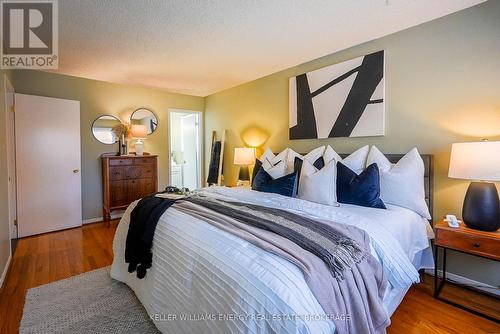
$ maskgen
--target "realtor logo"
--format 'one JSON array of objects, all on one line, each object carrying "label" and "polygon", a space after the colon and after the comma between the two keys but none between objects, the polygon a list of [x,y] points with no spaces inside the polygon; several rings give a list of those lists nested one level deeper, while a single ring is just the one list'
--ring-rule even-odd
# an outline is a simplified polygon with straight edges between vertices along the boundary
[{"label": "realtor logo", "polygon": [[37,69],[55,69],[58,65],[58,21],[57,0],[6,1],[8,0],[1,0],[1,15],[2,20],[1,31],[2,42],[1,45],[1,68],[8,69],[28,69],[32,68]]}]

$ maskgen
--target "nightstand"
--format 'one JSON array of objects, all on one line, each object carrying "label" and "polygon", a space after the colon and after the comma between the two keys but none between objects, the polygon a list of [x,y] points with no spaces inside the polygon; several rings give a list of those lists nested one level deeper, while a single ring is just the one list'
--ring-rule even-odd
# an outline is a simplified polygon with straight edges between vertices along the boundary
[{"label": "nightstand", "polygon": [[[441,221],[434,226],[435,233],[434,248],[435,265],[434,280],[434,298],[442,301],[493,321],[500,323],[500,319],[488,315],[446,299],[440,296],[443,285],[447,282],[446,277],[446,264],[447,250],[450,249],[455,251],[496,261],[500,261],[500,231],[491,232],[487,232],[471,229],[461,223],[459,228],[452,228],[448,226],[447,222]],[[438,252],[441,247],[443,250],[442,273],[441,279],[438,275],[439,261]],[[454,284],[466,287],[466,285]]]}]

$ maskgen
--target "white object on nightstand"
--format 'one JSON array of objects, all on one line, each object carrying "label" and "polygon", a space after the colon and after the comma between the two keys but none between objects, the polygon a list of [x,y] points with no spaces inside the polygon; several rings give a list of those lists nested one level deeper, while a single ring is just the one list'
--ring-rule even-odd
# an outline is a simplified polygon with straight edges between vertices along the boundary
[{"label": "white object on nightstand", "polygon": [[459,222],[461,222],[461,221],[457,219],[455,215],[448,214],[444,220],[447,222],[449,227],[454,228],[458,228],[459,226]]}]

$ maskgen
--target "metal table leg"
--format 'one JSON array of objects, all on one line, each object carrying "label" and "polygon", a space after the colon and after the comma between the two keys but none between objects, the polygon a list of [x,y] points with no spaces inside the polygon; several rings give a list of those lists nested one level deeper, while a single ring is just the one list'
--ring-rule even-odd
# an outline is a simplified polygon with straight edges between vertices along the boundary
[{"label": "metal table leg", "polygon": [[[434,279],[434,298],[448,304],[467,311],[478,316],[482,317],[497,323],[500,323],[500,319],[494,317],[471,308],[459,304],[450,300],[440,297],[440,293],[446,281],[446,266],[447,250],[444,246],[443,248],[442,275],[441,280],[438,276],[439,260],[439,248],[441,247],[435,245],[435,251],[434,258],[435,262]],[[459,286],[464,286],[460,284],[452,283]]]}]

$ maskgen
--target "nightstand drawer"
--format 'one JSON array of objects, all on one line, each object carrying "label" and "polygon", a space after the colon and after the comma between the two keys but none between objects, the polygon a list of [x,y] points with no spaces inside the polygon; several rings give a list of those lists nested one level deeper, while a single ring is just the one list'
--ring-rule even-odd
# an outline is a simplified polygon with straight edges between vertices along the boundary
[{"label": "nightstand drawer", "polygon": [[497,240],[487,237],[462,233],[449,229],[436,229],[436,238],[435,243],[439,246],[457,250],[499,260],[500,258],[500,248]]}]

